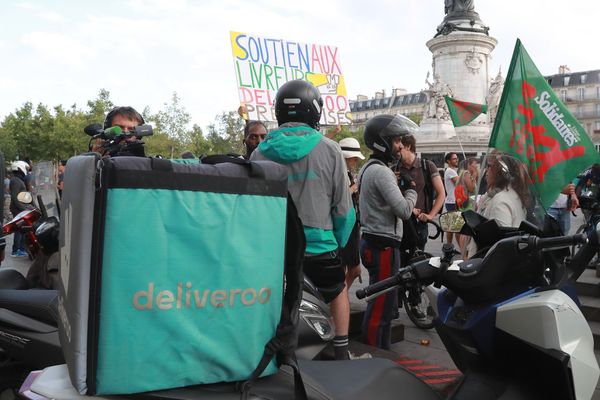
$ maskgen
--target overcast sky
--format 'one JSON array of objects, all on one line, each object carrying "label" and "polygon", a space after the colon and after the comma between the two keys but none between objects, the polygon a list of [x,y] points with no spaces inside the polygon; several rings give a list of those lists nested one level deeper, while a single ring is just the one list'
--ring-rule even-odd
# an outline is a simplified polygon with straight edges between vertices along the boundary
[{"label": "overcast sky", "polygon": [[[431,54],[424,43],[436,33],[435,29],[444,17],[444,0],[362,0],[358,1],[320,0],[187,1],[183,0],[33,1],[1,0],[0,5],[0,120],[27,101],[52,107],[57,105],[85,107],[87,100],[96,98],[100,88],[108,89],[115,105],[131,105],[141,111],[146,105],[155,113],[176,91],[193,121],[204,128],[220,112],[236,109],[239,103],[229,36],[230,30],[293,41],[337,46],[349,96],[353,100],[358,93],[371,96],[380,89],[403,88],[416,93],[425,86],[424,80],[431,67]],[[495,76],[499,67],[506,73],[516,38],[520,39],[541,72],[546,75],[557,73],[559,65],[567,64],[572,72],[600,69],[599,33],[600,5],[599,0],[475,0],[475,9],[499,44],[492,54],[490,75]]]}]

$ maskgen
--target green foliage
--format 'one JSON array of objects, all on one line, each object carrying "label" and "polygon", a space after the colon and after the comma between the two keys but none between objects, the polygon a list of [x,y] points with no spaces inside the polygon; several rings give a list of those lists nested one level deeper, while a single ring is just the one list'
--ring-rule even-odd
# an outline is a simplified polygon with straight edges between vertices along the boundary
[{"label": "green foliage", "polygon": [[423,115],[422,113],[411,113],[406,116],[418,125],[420,125]]},{"label": "green foliage", "polygon": [[219,154],[230,153],[243,154],[243,131],[245,124],[244,120],[235,111],[224,112],[215,118],[215,123],[208,126],[208,141],[210,145],[208,149],[208,154]]},{"label": "green foliage", "polygon": [[[30,157],[33,161],[65,159],[88,150],[89,137],[82,130],[91,123],[103,123],[106,114],[114,107],[108,91],[102,88],[95,99],[87,101],[87,108],[81,109],[75,104],[67,108],[60,105],[50,108],[42,104],[35,106],[30,102],[25,103],[0,121],[0,148],[8,161],[18,158]],[[169,103],[164,103],[163,109],[153,114],[148,107],[144,108],[143,115],[147,123],[153,124],[154,136],[144,138],[147,155],[161,155],[167,158],[179,158],[184,151],[191,151],[197,156],[205,154],[232,153],[243,154],[243,130],[245,123],[234,110],[216,116],[214,122],[208,128],[207,134],[196,124],[188,128],[191,121],[190,115],[181,104],[177,93],[173,93]]]}]

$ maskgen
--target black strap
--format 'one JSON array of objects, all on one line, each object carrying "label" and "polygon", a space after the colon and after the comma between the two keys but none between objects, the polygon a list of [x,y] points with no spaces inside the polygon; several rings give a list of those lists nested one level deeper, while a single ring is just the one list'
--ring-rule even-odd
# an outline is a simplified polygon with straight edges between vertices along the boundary
[{"label": "black strap", "polygon": [[[261,374],[275,355],[280,353],[287,346],[276,336],[269,341],[265,347],[263,355],[258,365],[251,375],[251,377],[245,381],[236,383],[237,388],[240,392],[240,396],[241,400],[247,400],[251,387]],[[286,365],[290,367],[294,374],[294,399],[299,400],[307,400],[308,397],[304,385],[295,354],[291,353],[284,357],[280,358],[279,363],[281,365]]]},{"label": "black strap", "polygon": [[386,164],[381,161],[377,159],[371,158],[367,163],[364,168],[360,176],[359,181],[359,188],[361,187],[362,183],[362,179],[365,174],[366,170],[372,165],[377,163],[378,164],[382,165],[387,168]]},{"label": "black strap", "polygon": [[421,165],[423,173],[425,186],[424,187],[426,198],[425,197],[426,212],[430,212],[432,210],[434,201],[433,196],[433,185],[432,180],[431,171],[428,164],[428,160],[425,158],[421,158]]},{"label": "black strap", "polygon": [[264,178],[265,174],[263,168],[258,164],[249,160],[237,156],[231,155],[210,155],[202,158],[200,163],[205,164],[214,165],[222,163],[232,163],[245,166],[249,169],[249,173],[251,177]]}]

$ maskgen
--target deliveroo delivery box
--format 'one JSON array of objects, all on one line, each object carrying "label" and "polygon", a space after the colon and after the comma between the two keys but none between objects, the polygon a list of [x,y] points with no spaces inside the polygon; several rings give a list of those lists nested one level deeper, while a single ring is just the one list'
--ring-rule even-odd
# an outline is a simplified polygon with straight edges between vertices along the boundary
[{"label": "deliveroo delivery box", "polygon": [[[287,196],[287,175],[283,166],[269,162],[225,163],[214,165],[187,165],[159,159],[135,157],[100,158],[93,154],[72,157],[67,163],[61,212],[59,314],[60,337],[72,382],[81,394],[123,394],[217,382],[227,382],[247,379],[260,361],[266,343],[273,337],[281,315]],[[274,374],[278,367],[273,359],[262,375]]]}]

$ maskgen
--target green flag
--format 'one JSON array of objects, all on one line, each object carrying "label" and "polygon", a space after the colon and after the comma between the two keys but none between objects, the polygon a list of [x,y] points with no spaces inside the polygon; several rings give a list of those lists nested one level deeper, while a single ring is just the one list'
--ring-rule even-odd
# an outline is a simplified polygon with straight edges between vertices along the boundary
[{"label": "green flag", "polygon": [[444,95],[444,98],[448,107],[453,124],[456,127],[466,125],[475,119],[482,113],[487,113],[487,105],[483,105],[454,99]]},{"label": "green flag", "polygon": [[562,188],[572,180],[580,172],[594,163],[600,161],[597,151],[583,128],[556,95],[538,70],[519,40],[517,40],[488,146],[507,152],[520,159],[528,167],[529,173],[540,195],[544,207],[550,206],[556,199]]}]

